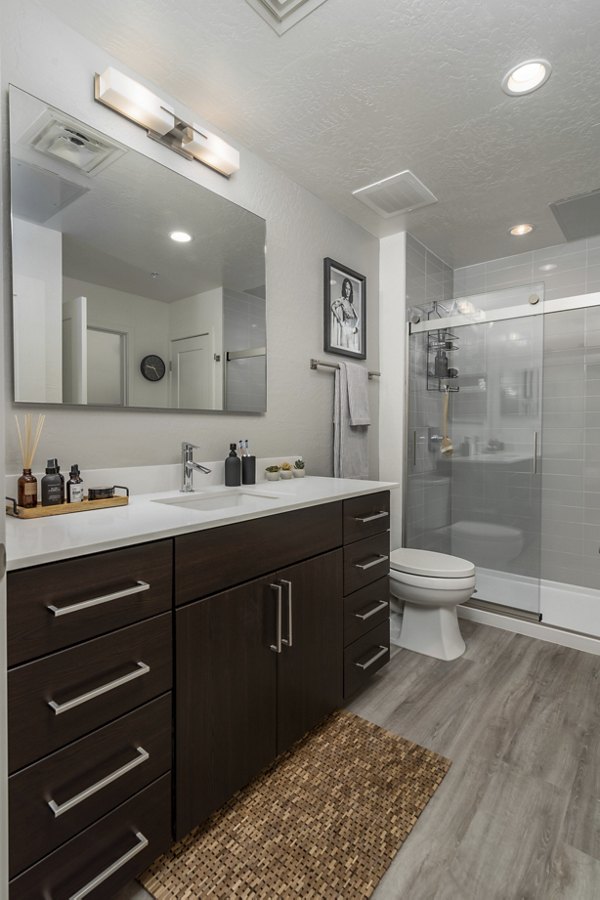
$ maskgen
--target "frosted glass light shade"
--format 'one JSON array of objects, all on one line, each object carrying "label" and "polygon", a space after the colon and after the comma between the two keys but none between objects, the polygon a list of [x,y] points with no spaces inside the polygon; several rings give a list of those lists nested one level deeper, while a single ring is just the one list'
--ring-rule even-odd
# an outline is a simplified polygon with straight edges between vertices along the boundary
[{"label": "frosted glass light shade", "polygon": [[163,136],[172,129],[174,124],[174,110],[166,104],[160,98],[145,87],[112,67],[108,67],[102,74],[97,77],[96,92],[96,99],[139,124]]},{"label": "frosted glass light shade", "polygon": [[193,137],[190,141],[184,141],[184,149],[201,162],[227,176],[239,171],[240,165],[239,152],[219,137],[203,130],[198,125],[192,125]]}]

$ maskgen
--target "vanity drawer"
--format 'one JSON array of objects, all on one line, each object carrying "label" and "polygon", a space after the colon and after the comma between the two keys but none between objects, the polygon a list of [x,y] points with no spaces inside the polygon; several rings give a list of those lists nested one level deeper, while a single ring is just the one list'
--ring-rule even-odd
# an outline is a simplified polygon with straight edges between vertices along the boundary
[{"label": "vanity drawer", "polygon": [[390,527],[390,497],[389,490],[377,493],[353,498],[343,501],[343,536],[345,544],[354,542],[373,535],[387,531]]},{"label": "vanity drawer", "polygon": [[389,578],[386,574],[384,577],[351,594],[344,599],[344,645],[346,646],[368,632],[376,626],[387,621],[390,615],[389,602]]},{"label": "vanity drawer", "polygon": [[388,619],[345,649],[344,654],[344,695],[346,699],[351,696],[365,684],[374,673],[388,662],[390,658],[390,627]]},{"label": "vanity drawer", "polygon": [[8,573],[8,600],[7,617],[8,639],[8,662],[10,666],[38,657],[169,610],[172,603],[172,541],[167,540]]},{"label": "vanity drawer", "polygon": [[336,502],[251,520],[175,538],[175,604],[180,605],[223,590],[336,548],[342,545],[342,502]]},{"label": "vanity drawer", "polygon": [[389,573],[389,550],[390,540],[389,531],[348,545],[344,547],[344,595],[349,594],[357,590]]},{"label": "vanity drawer", "polygon": [[[171,840],[171,775],[165,775],[38,863],[10,882],[10,900],[71,900],[76,897],[84,897],[88,900],[104,900],[115,897],[120,889],[141,872],[158,856],[169,848]],[[94,880],[98,886],[85,892]]]},{"label": "vanity drawer", "polygon": [[13,772],[78,738],[170,689],[172,684],[171,643],[171,614],[167,613],[148,620],[15,668],[8,672],[9,748],[9,771]]},{"label": "vanity drawer", "polygon": [[171,769],[171,694],[168,693],[21,771],[9,778],[10,873],[13,877],[93,823],[147,785]]}]

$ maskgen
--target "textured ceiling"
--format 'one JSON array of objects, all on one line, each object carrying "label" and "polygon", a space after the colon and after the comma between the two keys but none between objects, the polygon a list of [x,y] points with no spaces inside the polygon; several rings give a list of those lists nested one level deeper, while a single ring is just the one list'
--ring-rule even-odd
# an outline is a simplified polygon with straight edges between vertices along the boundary
[{"label": "textured ceiling", "polygon": [[[278,165],[300,183],[379,237],[406,228],[452,265],[463,265],[564,241],[548,206],[550,202],[600,187],[600,3],[596,0],[489,0],[475,4],[470,0],[329,0],[280,38],[244,0],[103,0],[102,6],[77,0],[44,0],[44,5],[80,32],[255,152]],[[408,168],[440,199],[435,206],[384,221],[352,196],[353,190]],[[554,74],[539,92],[520,98],[506,97],[499,86],[503,74],[515,63],[538,55],[551,60]],[[510,225],[524,221],[537,225],[533,235],[517,241],[506,234]]]}]

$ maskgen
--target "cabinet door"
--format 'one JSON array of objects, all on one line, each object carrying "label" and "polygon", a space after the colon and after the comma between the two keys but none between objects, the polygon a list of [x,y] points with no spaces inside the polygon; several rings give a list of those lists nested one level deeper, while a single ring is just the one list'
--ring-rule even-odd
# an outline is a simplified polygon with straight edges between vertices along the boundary
[{"label": "cabinet door", "polygon": [[282,586],[282,652],[278,655],[277,738],[277,753],[283,752],[328,714],[341,705],[343,692],[343,646],[342,551],[334,551],[280,571],[277,575],[277,583]]},{"label": "cabinet door", "polygon": [[180,608],[176,613],[176,836],[181,837],[218,808],[273,760],[276,754],[276,653],[270,648],[275,641],[277,594],[270,586],[271,579],[261,579]]}]

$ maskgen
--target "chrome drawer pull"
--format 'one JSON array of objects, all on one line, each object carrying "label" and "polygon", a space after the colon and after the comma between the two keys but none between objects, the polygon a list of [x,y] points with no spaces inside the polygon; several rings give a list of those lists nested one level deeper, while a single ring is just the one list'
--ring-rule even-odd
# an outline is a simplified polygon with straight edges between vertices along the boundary
[{"label": "chrome drawer pull", "polygon": [[361,570],[366,570],[372,567],[388,560],[390,558],[386,555],[378,554],[376,559],[374,559],[367,563],[355,563],[353,566]]},{"label": "chrome drawer pull", "polygon": [[135,846],[118,859],[82,888],[76,893],[70,896],[69,900],[82,900],[113,874],[121,868],[149,845],[148,839],[139,831],[135,831],[135,835],[137,842]]},{"label": "chrome drawer pull", "polygon": [[355,617],[363,621],[368,619],[377,613],[388,607],[388,601],[383,601],[379,603],[367,613],[354,613]]},{"label": "chrome drawer pull", "polygon": [[282,644],[283,644],[291,648],[293,644],[292,623],[293,613],[292,584],[289,580],[281,579],[281,584],[287,586],[288,616],[288,635],[286,639],[282,639]]},{"label": "chrome drawer pull", "polygon": [[48,801],[49,806],[56,818],[68,811],[129,772],[149,759],[149,754],[142,746],[137,746],[136,749],[138,755],[132,760],[75,796],[62,804],[58,804],[53,800]]},{"label": "chrome drawer pull", "polygon": [[270,588],[277,592],[276,634],[276,643],[270,645],[270,649],[276,653],[281,654],[282,650],[282,586],[279,584],[270,584]]},{"label": "chrome drawer pull", "polygon": [[377,513],[368,515],[363,517],[359,516],[355,516],[354,520],[364,524],[377,520],[382,518],[389,517],[389,511],[380,511]]},{"label": "chrome drawer pull", "polygon": [[385,654],[389,652],[389,647],[379,645],[378,652],[369,660],[365,663],[356,662],[355,665],[361,669],[366,670]]},{"label": "chrome drawer pull", "polygon": [[148,583],[138,580],[135,585],[127,589],[104,595],[61,608],[51,605],[45,607],[55,616],[62,616],[83,610],[131,595],[149,590],[150,586]]},{"label": "chrome drawer pull", "polygon": [[53,700],[48,701],[48,705],[53,709],[56,715],[58,715],[78,706],[115,689],[150,672],[150,666],[138,660],[136,669],[132,672],[93,690],[79,696],[62,704],[60,704]]}]

